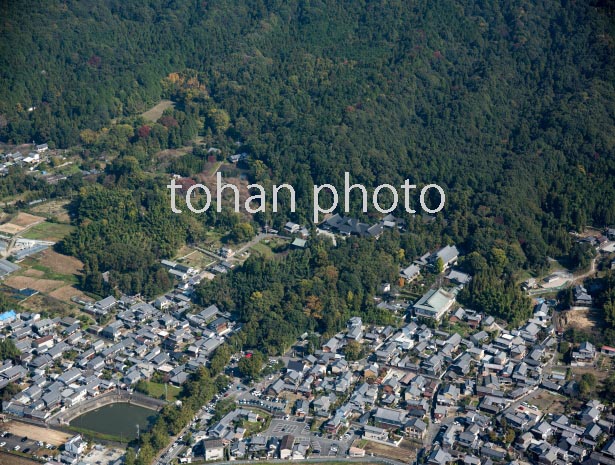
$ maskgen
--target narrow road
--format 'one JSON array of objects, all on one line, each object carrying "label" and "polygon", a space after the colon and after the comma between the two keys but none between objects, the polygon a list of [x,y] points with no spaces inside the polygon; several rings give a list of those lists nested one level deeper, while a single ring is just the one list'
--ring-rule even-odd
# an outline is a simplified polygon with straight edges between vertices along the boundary
[{"label": "narrow road", "polygon": [[[362,457],[348,458],[342,457],[320,458],[310,458],[299,460],[296,462],[307,463],[347,462],[350,463],[378,463],[386,465],[408,465],[407,463],[401,462],[386,458],[375,456],[368,457]],[[254,460],[234,460],[232,461],[228,461],[216,462],[216,465],[250,465],[254,464]],[[287,464],[291,462],[289,460],[271,459],[267,459],[267,463],[274,463],[278,462],[281,464]],[[206,463],[204,462],[200,462],[194,461],[191,463]]]},{"label": "narrow road", "polygon": [[596,255],[591,261],[590,265],[590,269],[586,272],[574,277],[572,281],[572,284],[579,283],[577,282],[581,282],[586,278],[592,276],[596,271],[597,263],[600,256]]}]

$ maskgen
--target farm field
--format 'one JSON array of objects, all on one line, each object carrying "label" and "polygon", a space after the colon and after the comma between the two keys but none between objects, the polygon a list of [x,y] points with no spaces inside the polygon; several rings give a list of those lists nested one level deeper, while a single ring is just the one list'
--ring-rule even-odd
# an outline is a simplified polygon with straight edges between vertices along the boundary
[{"label": "farm field", "polygon": [[52,242],[56,242],[60,240],[70,233],[74,228],[73,226],[61,223],[53,223],[47,221],[40,223],[33,226],[21,236],[27,239],[51,241]]},{"label": "farm field", "polygon": [[66,200],[52,200],[50,201],[43,202],[31,207],[29,210],[34,214],[45,216],[49,218],[52,217],[58,222],[63,223],[70,223],[70,218],[67,207],[70,201]]},{"label": "farm field", "polygon": [[44,221],[46,221],[44,217],[37,216],[22,212],[19,212],[16,216],[6,223],[0,225],[0,232],[7,233],[13,235],[20,233],[26,229]]}]

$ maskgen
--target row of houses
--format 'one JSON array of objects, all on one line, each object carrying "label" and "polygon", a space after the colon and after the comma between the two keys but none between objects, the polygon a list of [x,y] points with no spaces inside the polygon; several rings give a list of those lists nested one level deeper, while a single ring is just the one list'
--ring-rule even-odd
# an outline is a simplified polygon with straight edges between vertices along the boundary
[{"label": "row of houses", "polygon": [[235,328],[235,324],[214,306],[191,313],[187,312],[183,301],[173,302],[172,312],[163,311],[152,304],[125,296],[117,301],[111,296],[88,306],[88,312],[107,315],[113,311],[112,321],[104,326],[91,325],[84,331],[81,321],[74,318],[42,318],[39,314],[7,312],[0,316],[4,337],[12,340],[20,353],[20,364],[15,365],[7,361],[0,368],[0,386],[16,381],[27,387],[3,403],[4,410],[14,415],[46,420],[56,411],[72,407],[82,401],[118,387],[128,389],[141,380],[146,380],[157,373],[173,385],[180,386],[188,379],[190,373],[205,365],[213,352]]}]

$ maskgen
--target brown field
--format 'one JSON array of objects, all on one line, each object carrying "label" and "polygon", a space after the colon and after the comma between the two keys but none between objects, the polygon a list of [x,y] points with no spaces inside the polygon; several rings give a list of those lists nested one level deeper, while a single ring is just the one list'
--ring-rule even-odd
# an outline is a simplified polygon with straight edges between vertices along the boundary
[{"label": "brown field", "polygon": [[602,381],[606,379],[610,373],[605,370],[599,370],[593,365],[589,365],[581,367],[571,367],[571,370],[575,379],[580,379],[583,374],[589,373],[594,375],[598,381]]},{"label": "brown field", "polygon": [[567,398],[562,396],[547,392],[548,391],[541,390],[539,394],[532,398],[529,403],[536,406],[545,413],[562,414],[564,413],[564,409]]},{"label": "brown field", "polygon": [[41,278],[45,274],[43,271],[35,269],[30,268],[23,271],[23,275],[26,276],[38,278]]},{"label": "brown field", "polygon": [[31,465],[41,463],[34,460],[31,460],[24,457],[11,454],[3,452],[0,452],[0,465]]},{"label": "brown field", "polygon": [[7,223],[0,225],[0,232],[3,232],[8,234],[13,235],[20,233],[24,228],[18,226],[11,223]]},{"label": "brown field", "polygon": [[83,268],[83,263],[76,258],[60,254],[52,250],[48,249],[41,253],[39,261],[41,265],[48,267],[56,273],[67,275],[75,275],[79,274]]},{"label": "brown field", "polygon": [[45,220],[45,218],[37,216],[22,212],[19,212],[11,221],[4,224],[0,226],[0,232],[4,232],[10,234],[16,234],[20,233],[24,230],[31,226],[41,222]]},{"label": "brown field", "polygon": [[412,462],[417,453],[415,448],[404,447],[407,441],[403,441],[400,447],[396,447],[370,441],[368,441],[364,447],[367,454],[372,453],[376,455],[386,457],[391,459],[409,463]]},{"label": "brown field", "polygon": [[26,276],[12,276],[5,280],[5,282],[8,286],[18,289],[30,288],[45,293],[49,293],[65,285],[64,282],[59,280],[43,279],[34,278]]},{"label": "brown field", "polygon": [[602,312],[598,310],[570,310],[563,312],[559,312],[558,326],[565,330],[572,328],[587,333],[593,333],[599,336],[605,324]]},{"label": "brown field", "polygon": [[19,212],[16,217],[11,220],[11,223],[21,227],[26,228],[33,225],[41,222],[46,219],[43,217],[33,215],[23,212]]},{"label": "brown field", "polygon": [[175,105],[172,101],[168,100],[161,100],[159,103],[147,111],[141,114],[143,118],[149,121],[156,122],[162,115],[165,110],[174,106]]},{"label": "brown field", "polygon": [[70,223],[70,218],[68,213],[67,206],[70,202],[67,200],[53,200],[47,202],[41,203],[35,206],[30,209],[32,212],[50,216],[55,218],[59,222],[66,223]]},{"label": "brown field", "polygon": [[68,303],[72,303],[71,298],[76,296],[81,300],[86,301],[90,301],[92,300],[75,287],[71,285],[66,285],[55,290],[50,293],[49,292],[49,296],[64,302]]},{"label": "brown field", "polygon": [[[240,213],[248,214],[244,211],[245,201],[250,195],[250,193],[247,188],[249,181],[235,177],[229,177],[223,176],[222,181],[223,184],[231,184],[236,186],[239,191],[239,197]],[[209,173],[202,172],[196,176],[197,180],[207,186],[214,197],[216,194],[216,177],[215,172]],[[223,205],[234,206],[234,193],[229,189],[225,189],[222,194]],[[271,195],[271,193],[266,193],[266,196]]]},{"label": "brown field", "polygon": [[20,306],[34,312],[40,312],[44,311],[50,314],[61,316],[73,315],[78,308],[76,304],[71,304],[43,294],[39,294],[31,296],[27,299],[20,302]]},{"label": "brown field", "polygon": [[26,436],[31,439],[38,441],[42,441],[58,446],[65,443],[67,439],[71,437],[71,435],[63,432],[54,430],[16,421],[11,421],[3,426],[4,429],[18,436]]}]

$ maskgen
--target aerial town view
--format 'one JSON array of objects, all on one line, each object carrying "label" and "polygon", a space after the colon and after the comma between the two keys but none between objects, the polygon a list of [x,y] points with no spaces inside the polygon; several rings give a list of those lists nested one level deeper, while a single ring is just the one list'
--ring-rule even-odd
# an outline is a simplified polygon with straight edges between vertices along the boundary
[{"label": "aerial town view", "polygon": [[612,1],[338,0],[9,0],[0,5],[0,465],[172,465],[190,463],[287,465],[294,463],[389,465],[615,465],[615,5]]}]

